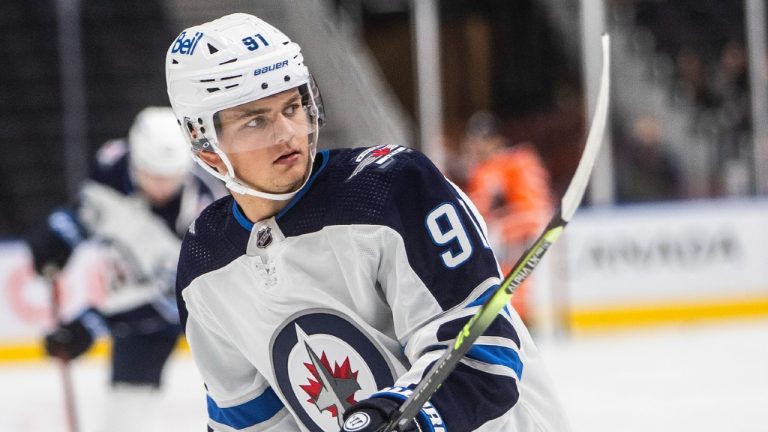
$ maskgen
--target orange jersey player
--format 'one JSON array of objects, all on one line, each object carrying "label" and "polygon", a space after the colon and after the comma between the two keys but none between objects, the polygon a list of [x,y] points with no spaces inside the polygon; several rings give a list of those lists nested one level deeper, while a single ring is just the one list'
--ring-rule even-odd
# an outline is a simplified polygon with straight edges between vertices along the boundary
[{"label": "orange jersey player", "polygon": [[[549,175],[533,145],[525,142],[508,147],[495,119],[490,113],[482,112],[473,116],[470,120],[464,145],[472,162],[466,185],[467,193],[487,222],[490,241],[496,252],[503,272],[508,272],[533,238],[539,234],[552,212],[552,203]],[[526,288],[528,284],[524,283],[517,291],[512,301],[519,313],[526,319]]]}]

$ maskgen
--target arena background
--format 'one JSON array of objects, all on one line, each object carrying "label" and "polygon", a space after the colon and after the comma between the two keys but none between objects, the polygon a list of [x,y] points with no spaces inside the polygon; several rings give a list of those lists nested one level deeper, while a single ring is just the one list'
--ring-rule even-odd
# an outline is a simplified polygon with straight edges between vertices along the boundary
[{"label": "arena background", "polygon": [[[768,431],[768,420],[760,413],[768,400],[768,119],[765,5],[764,0],[581,0],[412,0],[198,1],[30,0],[0,3],[0,152],[0,373],[5,390],[0,397],[3,430],[38,431],[66,430],[56,365],[43,358],[38,338],[51,324],[48,288],[32,274],[27,251],[18,239],[52,209],[72,199],[78,184],[87,173],[89,156],[107,139],[124,136],[135,114],[145,105],[168,105],[164,79],[164,53],[181,29],[237,10],[256,14],[275,24],[299,42],[323,92],[329,121],[320,136],[323,148],[395,143],[417,148],[429,155],[451,177],[462,161],[461,144],[468,118],[480,109],[497,113],[510,143],[529,142],[538,150],[551,177],[552,195],[562,196],[578,161],[594,103],[600,62],[599,35],[606,30],[612,39],[610,127],[584,203],[564,235],[533,276],[527,320],[548,361],[576,431],[641,430]],[[204,422],[204,397],[192,362],[182,345],[167,373],[168,388],[158,415],[158,431],[191,430]],[[110,348],[102,344],[75,365],[75,384],[85,431],[100,414],[90,409],[106,386],[104,351]],[[84,250],[67,270],[68,310],[103,297],[97,252]],[[674,168],[673,174],[654,170],[637,150],[638,134],[650,131]]]}]

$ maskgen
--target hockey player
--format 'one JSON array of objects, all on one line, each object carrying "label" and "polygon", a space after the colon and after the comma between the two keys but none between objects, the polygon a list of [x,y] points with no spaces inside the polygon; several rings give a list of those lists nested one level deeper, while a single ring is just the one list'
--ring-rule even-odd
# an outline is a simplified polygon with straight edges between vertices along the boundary
[{"label": "hockey player", "polygon": [[[489,241],[495,252],[503,273],[507,273],[532,241],[543,229],[553,210],[551,196],[549,175],[536,149],[531,143],[521,142],[510,146],[502,131],[498,118],[489,111],[479,111],[471,116],[468,122],[462,146],[470,163],[467,177],[466,192],[488,224]],[[530,278],[520,286],[512,299],[513,306],[525,321],[529,322],[527,296]]]},{"label": "hockey player", "polygon": [[36,269],[42,273],[49,266],[63,267],[74,250],[85,240],[101,242],[107,263],[108,291],[104,303],[89,308],[45,337],[45,349],[49,355],[70,360],[82,355],[101,333],[109,332],[113,341],[111,361],[111,393],[104,411],[108,423],[100,431],[143,430],[151,419],[149,413],[155,401],[153,396],[160,385],[162,370],[177,341],[180,330],[173,289],[181,236],[202,209],[214,200],[210,190],[190,172],[193,162],[170,107],[147,107],[136,116],[127,138],[108,141],[98,150],[91,176],[82,186],[77,204],[70,209],[58,209],[49,216],[46,223],[28,237]]},{"label": "hockey player", "polygon": [[[216,201],[201,214],[183,239],[176,287],[181,321],[197,365],[206,384],[210,431],[377,431],[386,425],[413,387],[500,282],[499,268],[485,236],[485,225],[466,196],[456,188],[419,152],[397,145],[315,152],[318,132],[325,119],[320,93],[304,62],[299,46],[271,25],[251,15],[234,14],[182,31],[167,52],[166,75],[170,101],[198,163],[229,187],[233,195]],[[505,309],[409,425],[407,431],[567,431],[562,410],[554,396],[531,338],[514,309]]]}]

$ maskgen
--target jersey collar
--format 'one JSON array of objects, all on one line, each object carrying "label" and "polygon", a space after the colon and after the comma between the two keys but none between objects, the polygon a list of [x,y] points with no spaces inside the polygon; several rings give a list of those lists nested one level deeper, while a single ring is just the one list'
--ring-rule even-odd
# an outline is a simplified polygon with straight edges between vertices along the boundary
[{"label": "jersey collar", "polygon": [[[317,153],[320,158],[319,165],[317,165],[317,157],[315,167],[309,180],[295,196],[291,200],[285,208],[278,213],[275,219],[279,219],[293,207],[303,196],[310,188],[317,177],[326,167],[329,159],[329,150],[323,150]],[[242,211],[236,200],[233,197],[232,212],[234,217],[240,226],[249,232],[253,229],[254,223],[247,218]]]}]

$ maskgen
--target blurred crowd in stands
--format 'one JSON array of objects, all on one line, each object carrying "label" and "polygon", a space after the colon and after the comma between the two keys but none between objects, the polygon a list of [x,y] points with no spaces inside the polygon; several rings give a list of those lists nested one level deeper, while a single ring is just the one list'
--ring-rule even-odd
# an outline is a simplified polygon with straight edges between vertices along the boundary
[{"label": "blurred crowd in stands", "polygon": [[[654,83],[664,88],[667,95],[666,104],[686,113],[688,124],[678,125],[698,147],[687,147],[673,141],[664,113],[652,108],[632,114],[616,109],[612,112],[612,145],[616,203],[656,202],[705,197],[746,196],[755,194],[754,166],[749,75],[743,2],[738,0],[681,0],[677,1],[645,0],[614,0],[608,3],[614,12],[619,11],[629,17],[627,34],[641,34],[652,41],[652,50],[644,58],[650,69],[656,59],[661,58],[673,67],[668,81]],[[558,166],[557,155],[564,147],[554,148],[541,133],[529,137],[514,133],[521,128],[531,130],[541,128],[535,118],[511,118],[503,117],[501,129],[508,140],[506,147],[516,147],[518,142],[527,140],[539,151],[552,178],[551,191],[555,197],[561,195],[574,166]],[[691,190],[691,179],[684,165],[691,152],[707,152],[706,173],[701,176],[707,185],[696,185],[697,193]],[[473,165],[474,157],[466,146],[461,146],[448,158],[457,161],[447,167],[450,176],[469,190],[471,186],[466,173],[460,175],[459,165]],[[556,116],[546,114],[545,128],[562,128]],[[471,118],[467,123],[467,136],[472,134],[473,122]],[[619,54],[614,61],[622,61]],[[608,21],[616,15],[609,14]]]},{"label": "blurred crowd in stands", "polygon": [[[653,49],[646,60],[650,63],[654,57],[665,57],[673,67],[669,83],[655,83],[666,88],[668,104],[686,112],[690,124],[684,125],[685,133],[695,136],[706,148],[689,148],[672,145],[665,114],[651,108],[632,114],[613,108],[612,133],[615,203],[663,202],[697,197],[686,186],[684,162],[688,152],[710,151],[704,195],[710,197],[754,194],[751,107],[743,4],[739,1],[680,0],[675,2],[655,0],[616,0],[611,4],[629,14],[633,25],[629,33],[652,35]],[[583,136],[568,136],[561,120],[573,117],[573,103],[556,103],[551,113],[514,118],[480,110],[467,119],[459,145],[449,149],[445,174],[466,191],[488,224],[489,240],[496,251],[504,271],[508,270],[531,240],[538,235],[553,211],[553,197],[561,196],[575,166],[564,167],[557,161],[565,146],[555,150],[545,130],[559,130],[555,141],[570,141],[569,148],[585,140]],[[526,319],[526,286],[514,298],[518,310]],[[588,123],[582,120],[579,125],[584,130]]]},{"label": "blurred crowd in stands", "polygon": [[[653,37],[656,53],[668,57],[673,65],[674,77],[670,91],[670,102],[691,111],[689,133],[697,135],[711,146],[711,160],[708,176],[708,195],[713,197],[756,193],[752,175],[754,170],[748,61],[747,56],[744,2],[736,0],[717,1],[711,0],[679,0],[675,1],[633,0],[615,2],[632,11],[632,17],[637,28],[647,30]],[[647,152],[653,153],[648,160],[637,162],[648,165],[657,159],[658,165],[648,170],[642,170],[640,165],[635,166],[633,176],[642,174],[646,177],[661,175],[669,180],[668,187],[658,190],[658,199],[685,198],[684,192],[678,188],[679,174],[673,174],[676,165],[675,156],[669,154],[661,158],[659,146],[645,146]],[[627,146],[618,150],[626,154],[620,164],[627,164],[634,157],[627,154],[631,147],[650,139],[650,134],[663,135],[663,131],[650,131],[660,127],[648,125],[654,118],[631,119],[635,124],[626,128],[628,132],[617,144]],[[624,201],[647,200],[649,191],[620,185],[617,198]],[[638,181],[648,187],[655,181],[646,178]],[[661,136],[652,140],[662,140]]]},{"label": "blurred crowd in stands", "polygon": [[[669,104],[691,113],[687,132],[706,144],[708,155],[705,191],[692,195],[690,173],[684,165],[689,155],[669,133],[669,120],[653,110],[634,115],[612,110],[612,132],[616,178],[615,198],[617,203],[755,194],[754,169],[744,2],[740,0],[608,0],[608,25],[620,9],[629,20],[620,24],[625,31],[652,35],[654,56],[668,59],[673,71],[668,86]],[[475,163],[458,141],[466,134],[460,128],[475,108],[490,108],[500,116],[500,129],[510,145],[526,141],[541,154],[543,166],[549,173],[552,196],[562,195],[578,159],[562,155],[583,142],[586,123],[579,74],[579,55],[567,58],[563,41],[556,40],[553,22],[545,17],[543,2],[528,1],[523,10],[504,1],[470,2],[442,3],[446,45],[454,49],[467,41],[455,35],[487,34],[487,52],[478,50],[486,79],[474,87],[464,87],[464,64],[453,55],[444,58],[456,67],[444,70],[444,87],[461,89],[451,100],[446,93],[446,137],[450,176],[461,184],[469,174],[458,166]],[[0,57],[7,60],[0,76],[7,86],[0,86],[0,97],[13,102],[0,109],[6,139],[0,146],[6,155],[0,165],[0,236],[14,234],[48,211],[50,204],[68,197],[63,180],[65,171],[57,45],[45,42],[56,17],[46,0],[33,0],[33,8],[7,1],[0,6],[0,29],[7,35]],[[162,3],[139,10],[118,1],[86,3],[82,30],[86,38],[101,43],[85,51],[89,151],[124,125],[121,121],[129,118],[141,105],[166,103],[161,71],[164,48],[155,42],[172,38]],[[487,88],[486,102],[462,105],[483,98],[466,96],[475,88]],[[384,15],[383,40],[389,41],[393,13]],[[144,63],[124,54],[134,52],[161,60]],[[399,92],[407,105],[413,89],[405,85]],[[401,16],[401,27],[407,29],[408,13]],[[114,32],[114,27],[131,25],[130,30]],[[126,32],[137,35],[133,38],[120,37]],[[398,66],[404,57],[397,52]]]}]

